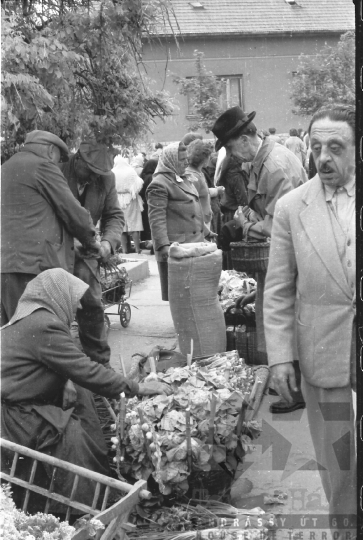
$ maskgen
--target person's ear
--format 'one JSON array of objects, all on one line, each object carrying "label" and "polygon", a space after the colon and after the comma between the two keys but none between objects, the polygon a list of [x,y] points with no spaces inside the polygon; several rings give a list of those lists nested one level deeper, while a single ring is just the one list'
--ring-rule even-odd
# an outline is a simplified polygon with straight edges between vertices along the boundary
[{"label": "person's ear", "polygon": [[60,162],[61,157],[61,153],[59,148],[55,145],[54,144],[50,144],[48,147],[48,156],[51,161],[56,164]]}]

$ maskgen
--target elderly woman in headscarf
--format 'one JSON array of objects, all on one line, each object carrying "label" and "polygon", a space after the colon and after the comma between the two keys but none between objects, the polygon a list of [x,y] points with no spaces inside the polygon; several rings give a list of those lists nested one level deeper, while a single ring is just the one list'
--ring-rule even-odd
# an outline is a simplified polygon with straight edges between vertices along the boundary
[{"label": "elderly woman in headscarf", "polygon": [[[109,475],[107,451],[91,391],[107,398],[118,398],[122,391],[128,396],[168,393],[168,387],[156,383],[138,384],[105,367],[101,364],[92,361],[79,350],[72,340],[70,327],[81,299],[88,288],[87,284],[62,269],[50,269],[40,274],[29,283],[19,301],[16,312],[8,324],[1,329],[1,378],[2,392],[1,425],[2,437],[11,441],[102,474]],[[67,496],[71,492],[73,475],[59,469],[55,479],[54,491]],[[76,498],[80,502],[92,505],[93,487],[89,480],[80,478]],[[36,485],[48,487],[50,483],[51,470],[39,463],[35,480]],[[20,462],[18,471],[23,479],[29,479],[31,462],[26,458]],[[2,449],[2,471],[9,473],[12,458],[6,450]],[[64,513],[64,506],[53,502],[50,510]],[[28,511],[41,510],[35,506]]]},{"label": "elderly woman in headscarf", "polygon": [[204,214],[198,191],[194,185],[187,177],[185,173],[188,162],[186,148],[182,143],[173,143],[164,148],[159,160],[153,179],[147,190],[147,195],[149,210],[149,220],[156,259],[158,263],[163,301],[168,299],[168,268],[167,264],[169,247],[172,242],[185,243],[203,242],[205,238],[210,236],[210,232],[204,222]]},{"label": "elderly woman in headscarf", "polygon": [[121,236],[121,242],[123,253],[128,253],[128,233],[130,233],[134,241],[136,253],[141,253],[140,244],[140,233],[143,229],[142,217],[143,205],[142,199],[139,193],[143,185],[143,181],[132,166],[128,164],[126,160],[120,156],[115,157],[115,167],[111,170],[115,175],[116,185],[116,189],[120,206],[124,213],[125,221],[125,226]]}]

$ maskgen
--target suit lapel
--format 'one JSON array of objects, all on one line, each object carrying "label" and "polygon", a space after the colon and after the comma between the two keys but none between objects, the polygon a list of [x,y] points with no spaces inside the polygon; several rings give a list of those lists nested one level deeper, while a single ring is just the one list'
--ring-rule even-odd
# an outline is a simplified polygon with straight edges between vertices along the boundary
[{"label": "suit lapel", "polygon": [[[301,221],[306,233],[320,258],[326,267],[329,273],[339,286],[350,298],[351,294],[339,255],[331,223],[328,207],[325,198],[324,190],[318,175],[311,180],[310,189],[305,199],[306,207],[300,214]],[[329,243],[328,239],[332,239]]]}]

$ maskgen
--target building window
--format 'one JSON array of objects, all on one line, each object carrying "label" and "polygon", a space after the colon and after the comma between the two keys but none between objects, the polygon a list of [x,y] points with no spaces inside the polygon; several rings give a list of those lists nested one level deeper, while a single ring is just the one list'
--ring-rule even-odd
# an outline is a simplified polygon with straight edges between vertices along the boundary
[{"label": "building window", "polygon": [[225,80],[224,90],[221,96],[221,106],[224,110],[234,106],[239,106],[243,108],[243,80],[242,75],[235,75],[233,76],[220,76],[217,78]]},{"label": "building window", "polygon": [[[224,81],[223,89],[222,93],[220,97],[220,107],[224,110],[237,105],[243,108],[243,79],[242,75],[225,76],[217,76],[217,78]],[[192,98],[191,94],[187,94],[187,101],[188,110],[187,119],[194,119],[197,117],[193,111],[193,105]]]}]

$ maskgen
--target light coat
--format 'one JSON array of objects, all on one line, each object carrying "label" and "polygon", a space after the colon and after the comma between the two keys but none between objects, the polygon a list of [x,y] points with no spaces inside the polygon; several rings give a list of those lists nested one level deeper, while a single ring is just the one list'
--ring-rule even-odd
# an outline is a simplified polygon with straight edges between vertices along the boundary
[{"label": "light coat", "polygon": [[[355,315],[355,293],[349,286],[338,252],[323,188],[320,178],[317,174],[313,179],[283,197],[277,202],[274,215],[269,263],[266,280],[264,299],[264,321],[268,355],[270,365],[293,361],[295,326],[296,319],[296,337],[301,369],[304,378],[312,385],[324,388],[335,388],[350,385],[351,367],[351,347],[353,335],[353,323]],[[295,317],[295,303],[297,308],[297,317]]]}]

